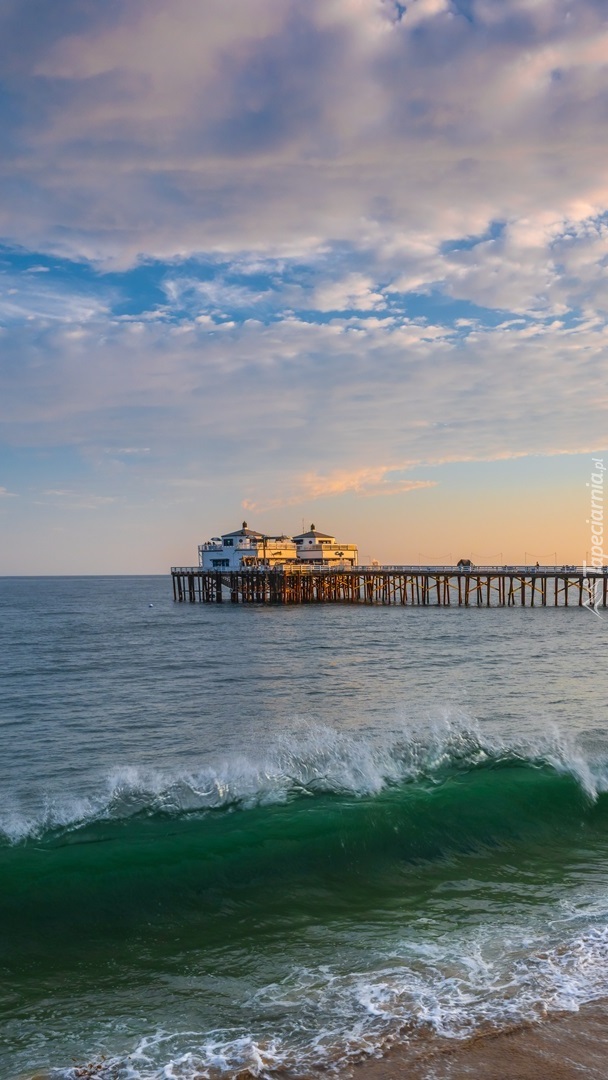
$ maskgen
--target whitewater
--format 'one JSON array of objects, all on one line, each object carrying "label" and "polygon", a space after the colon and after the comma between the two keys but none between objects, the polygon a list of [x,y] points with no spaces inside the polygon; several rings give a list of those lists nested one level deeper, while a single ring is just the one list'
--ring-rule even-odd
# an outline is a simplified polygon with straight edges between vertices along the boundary
[{"label": "whitewater", "polygon": [[407,1055],[571,1013],[608,998],[608,683],[601,662],[608,636],[607,623],[584,610],[448,610],[333,607],[286,609],[173,605],[163,578],[0,580],[0,728],[3,750],[0,762],[0,1072],[10,1080],[26,1077],[146,1080],[340,1073],[398,1049]]}]

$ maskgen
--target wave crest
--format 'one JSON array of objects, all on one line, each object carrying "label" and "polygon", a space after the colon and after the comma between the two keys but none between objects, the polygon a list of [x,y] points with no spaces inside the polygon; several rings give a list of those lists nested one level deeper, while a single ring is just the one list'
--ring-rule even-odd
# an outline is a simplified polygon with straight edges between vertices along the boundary
[{"label": "wave crest", "polygon": [[264,755],[238,754],[194,767],[166,769],[136,765],[118,766],[102,777],[91,778],[88,793],[43,794],[36,809],[28,812],[17,805],[5,806],[0,819],[0,837],[12,844],[51,833],[80,828],[96,821],[120,820],[142,815],[180,815],[229,809],[249,809],[322,793],[360,797],[377,795],[389,786],[417,781],[439,784],[450,774],[508,763],[550,767],[558,773],[571,775],[590,800],[608,790],[608,761],[587,757],[574,741],[556,731],[535,740],[508,740],[485,734],[468,719],[447,719],[424,729],[409,728],[385,733],[349,733],[314,723],[301,724],[278,737]]}]

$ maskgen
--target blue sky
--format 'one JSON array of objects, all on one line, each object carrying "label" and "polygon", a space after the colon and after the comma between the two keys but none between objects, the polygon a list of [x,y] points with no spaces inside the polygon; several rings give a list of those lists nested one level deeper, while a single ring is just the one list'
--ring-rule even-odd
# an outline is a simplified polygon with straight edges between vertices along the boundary
[{"label": "blue sky", "polygon": [[157,572],[194,559],[198,542],[247,520],[260,530],[295,532],[311,520],[381,561],[406,561],[445,553],[499,555],[510,561],[557,552],[558,560],[581,561],[588,547],[586,489],[592,456],[606,448],[606,348],[608,333],[607,13],[600,0],[305,0],[107,0],[4,0],[0,15],[0,573]]}]

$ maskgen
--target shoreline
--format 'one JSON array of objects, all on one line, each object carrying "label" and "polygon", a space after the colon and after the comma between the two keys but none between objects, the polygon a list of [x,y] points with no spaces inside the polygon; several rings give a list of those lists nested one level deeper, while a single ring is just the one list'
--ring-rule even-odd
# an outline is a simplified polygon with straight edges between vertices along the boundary
[{"label": "shoreline", "polygon": [[547,1080],[605,1080],[608,1074],[608,998],[584,1005],[577,1012],[561,1012],[540,1021],[530,1021],[498,1031],[477,1034],[461,1042],[442,1041],[441,1046],[418,1048],[395,1045],[384,1058],[357,1063],[348,1073],[352,1080],[403,1080],[404,1076],[409,1080],[471,1080],[478,1077],[484,1080]]},{"label": "shoreline", "polygon": [[[464,1040],[439,1039],[431,1038],[411,1044],[397,1042],[381,1057],[361,1060],[338,1071],[337,1075],[347,1080],[476,1080],[585,1080],[605,1080],[608,1075],[608,998],[583,1005],[578,1011],[556,1013],[537,1021],[525,1021],[500,1030],[479,1032]],[[105,1075],[99,1059],[89,1062],[75,1063],[73,1067],[83,1079]],[[18,1075],[14,1080],[51,1080],[53,1068]],[[231,1080],[253,1080],[260,1075],[246,1068],[229,1075]],[[262,1072],[262,1076],[284,1075],[302,1078],[305,1074],[287,1068],[284,1072]],[[315,1071],[308,1074],[309,1080],[317,1080],[328,1073]]]}]

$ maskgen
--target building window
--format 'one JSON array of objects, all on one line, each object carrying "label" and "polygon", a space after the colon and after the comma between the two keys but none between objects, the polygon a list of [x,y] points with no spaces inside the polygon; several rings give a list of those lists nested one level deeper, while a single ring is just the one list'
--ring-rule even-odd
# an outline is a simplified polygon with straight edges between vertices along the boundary
[{"label": "building window", "polygon": [[212,559],[212,566],[215,568],[225,568],[229,567],[230,563],[230,559]]},{"label": "building window", "polygon": [[233,545],[233,539],[231,538],[224,538],[223,541],[223,545],[226,547],[232,547]]}]

